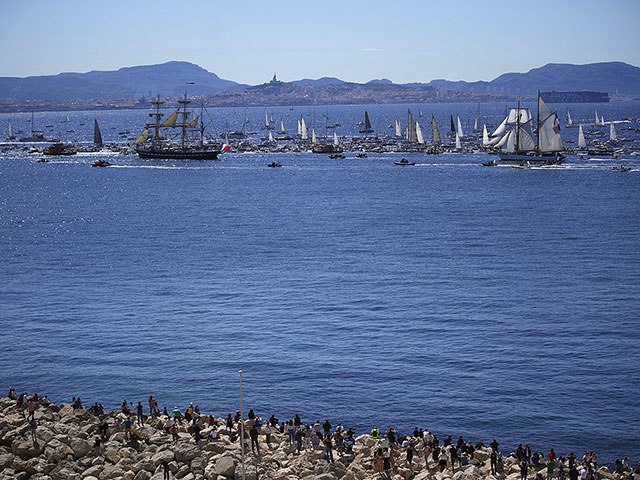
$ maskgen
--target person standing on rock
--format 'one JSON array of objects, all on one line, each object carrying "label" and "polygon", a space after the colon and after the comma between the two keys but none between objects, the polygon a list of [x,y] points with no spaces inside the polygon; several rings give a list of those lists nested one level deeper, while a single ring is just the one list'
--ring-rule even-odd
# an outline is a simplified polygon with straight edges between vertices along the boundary
[{"label": "person standing on rock", "polygon": [[[297,431],[296,429],[294,434],[298,456],[300,454],[302,447],[303,438],[304,434],[302,430],[298,429]],[[289,427],[293,429],[293,425],[289,425],[291,426]],[[294,430],[289,431],[294,432]]]},{"label": "person standing on rock", "polygon": [[162,461],[163,473],[163,480],[170,480],[170,474],[169,465],[167,461],[165,460]]},{"label": "person standing on rock", "polygon": [[413,443],[409,442],[406,448],[406,453],[407,463],[409,467],[410,470],[413,470],[412,463],[413,458],[414,454],[414,448]]},{"label": "person standing on rock", "polygon": [[384,469],[384,456],[382,448],[378,448],[374,454],[373,461],[373,472],[376,473],[382,473]]},{"label": "person standing on rock", "polygon": [[447,461],[448,457],[446,452],[445,449],[442,449],[440,454],[439,457],[439,464],[440,470],[438,471],[442,472],[446,469],[447,465]]},{"label": "person standing on rock", "polygon": [[423,453],[422,451],[425,461],[425,467],[428,471],[429,467],[429,456],[432,452],[432,448],[430,444],[426,442],[425,441],[423,449]]},{"label": "person standing on rock", "polygon": [[37,423],[34,418],[30,422],[30,428],[32,440],[34,445],[38,444],[36,434],[37,427]]},{"label": "person standing on rock", "polygon": [[498,450],[499,444],[496,439],[492,439],[494,440],[490,443],[490,448],[491,446],[492,450],[497,452]]},{"label": "person standing on rock", "polygon": [[325,447],[325,458],[328,462],[333,463],[334,463],[332,443],[332,438],[330,433],[325,436],[325,437],[323,442]]},{"label": "person standing on rock", "polygon": [[260,453],[258,437],[258,431],[254,423],[249,431],[249,435],[251,439],[251,445],[252,453],[254,453],[254,455],[257,450],[257,456],[260,457]]},{"label": "person standing on rock", "polygon": [[497,475],[497,468],[498,454],[497,450],[492,449],[491,453],[490,458],[491,473],[495,476]]},{"label": "person standing on rock", "polygon": [[325,437],[331,433],[331,425],[328,418],[323,425],[323,428]]},{"label": "person standing on rock", "polygon": [[33,420],[36,418],[34,416],[35,412],[35,402],[32,397],[27,402],[28,419]]},{"label": "person standing on rock", "polygon": [[124,420],[125,434],[125,438],[130,441],[131,435],[131,427],[132,423],[130,417],[127,415]]},{"label": "person standing on rock", "polygon": [[302,424],[302,423],[301,419],[297,413],[295,415],[294,422],[294,426],[296,430],[299,430]]},{"label": "person standing on rock", "polygon": [[521,480],[527,480],[528,467],[528,463],[526,459],[522,459],[519,464],[520,470],[520,476]]},{"label": "person standing on rock", "polygon": [[137,409],[137,420],[138,424],[144,426],[143,409],[141,402],[138,402],[136,409]]}]

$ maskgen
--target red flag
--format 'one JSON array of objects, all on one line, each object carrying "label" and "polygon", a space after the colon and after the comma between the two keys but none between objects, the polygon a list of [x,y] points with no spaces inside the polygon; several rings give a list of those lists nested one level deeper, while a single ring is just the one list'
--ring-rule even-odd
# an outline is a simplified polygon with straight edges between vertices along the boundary
[{"label": "red flag", "polygon": [[223,144],[221,148],[221,153],[227,152],[231,147],[229,145],[225,144]]}]

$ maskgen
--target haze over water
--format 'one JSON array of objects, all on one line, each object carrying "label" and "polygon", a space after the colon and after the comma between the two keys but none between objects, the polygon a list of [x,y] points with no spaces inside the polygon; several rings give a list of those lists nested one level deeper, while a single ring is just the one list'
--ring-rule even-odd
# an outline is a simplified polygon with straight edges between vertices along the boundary
[{"label": "haze over water", "polygon": [[[110,408],[155,394],[163,407],[199,402],[201,409],[223,415],[238,408],[238,369],[244,370],[245,406],[263,417],[274,413],[283,421],[298,412],[306,422],[327,418],[357,427],[358,434],[392,425],[407,434],[417,426],[486,443],[496,437],[505,449],[527,441],[537,450],[595,450],[606,464],[618,456],[640,457],[640,374],[638,320],[640,285],[640,175],[610,172],[611,163],[582,164],[571,158],[567,168],[523,171],[480,167],[486,155],[403,155],[420,164],[413,168],[393,166],[399,156],[388,154],[338,161],[315,155],[227,155],[222,162],[141,162],[133,157],[108,158],[119,168],[89,169],[93,156],[85,155],[42,165],[34,155],[17,153],[0,156],[1,327],[0,384],[51,395],[59,403],[79,394],[85,403],[100,401]],[[321,107],[333,119],[347,126],[367,107]],[[137,130],[144,112],[108,112],[112,124]],[[380,129],[407,106],[368,107]],[[598,107],[610,119],[617,107],[637,118],[637,103]],[[429,106],[443,124],[455,106]],[[496,126],[504,105],[486,106],[491,122]],[[73,123],[98,113],[71,113]],[[285,165],[281,170],[264,168],[273,159]],[[243,109],[228,121],[245,119]],[[260,119],[263,108],[250,113]],[[584,107],[584,119],[593,106]]]}]

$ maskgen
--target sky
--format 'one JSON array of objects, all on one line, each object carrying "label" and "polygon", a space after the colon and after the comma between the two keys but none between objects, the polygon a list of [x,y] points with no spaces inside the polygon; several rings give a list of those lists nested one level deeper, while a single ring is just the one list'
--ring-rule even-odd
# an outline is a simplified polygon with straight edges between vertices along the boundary
[{"label": "sky", "polygon": [[503,73],[522,72],[551,63],[580,64],[607,61],[622,61],[640,67],[640,0],[463,0],[429,1],[327,0],[316,2],[307,0],[219,1],[109,0],[100,2],[88,0],[24,1],[0,0],[0,38],[4,46],[0,64],[0,76],[18,77],[98,70],[115,70],[122,67],[153,64],[176,60],[193,62],[225,79],[248,84],[259,84],[270,80],[275,72],[282,81],[333,76],[348,81],[365,82],[375,78],[387,78],[397,83],[422,82],[443,78],[449,80],[491,80]]}]

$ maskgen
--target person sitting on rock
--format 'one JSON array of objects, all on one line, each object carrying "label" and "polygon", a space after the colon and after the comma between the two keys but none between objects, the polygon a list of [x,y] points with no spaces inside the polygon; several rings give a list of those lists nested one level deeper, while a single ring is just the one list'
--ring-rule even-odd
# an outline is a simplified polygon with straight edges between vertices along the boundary
[{"label": "person sitting on rock", "polygon": [[378,439],[380,438],[380,434],[379,430],[377,426],[373,426],[375,427],[371,430],[371,435],[373,439]]}]

